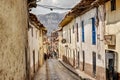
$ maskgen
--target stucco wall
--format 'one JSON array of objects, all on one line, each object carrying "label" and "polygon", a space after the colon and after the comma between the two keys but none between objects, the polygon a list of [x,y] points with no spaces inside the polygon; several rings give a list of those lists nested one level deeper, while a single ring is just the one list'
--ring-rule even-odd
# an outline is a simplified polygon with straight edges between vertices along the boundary
[{"label": "stucco wall", "polygon": [[[84,28],[85,38],[85,42],[83,42],[81,43],[80,41],[81,47],[82,45],[81,49],[82,47],[82,51],[80,51],[81,53],[84,49],[85,53],[85,63],[93,64],[92,63],[92,54],[93,50],[95,53],[97,50],[97,49],[96,45],[92,45],[92,19],[91,18],[95,17],[96,9],[92,9],[94,10],[91,10],[80,17],[79,22],[80,23],[82,21],[84,21]],[[82,31],[80,26],[79,29],[80,35],[82,34],[81,31]],[[80,38],[80,40],[83,40],[81,39],[82,37],[81,35]],[[81,56],[81,61],[82,59],[82,54]],[[81,27],[81,24],[79,24],[80,25]]]},{"label": "stucco wall", "polygon": [[[63,39],[64,37],[67,41],[65,45],[64,44],[64,49],[66,44],[68,45],[67,51],[69,49],[71,49],[71,53],[69,53],[71,56],[72,59],[73,57],[72,53],[73,55],[73,49],[75,52],[76,48],[76,32],[75,19],[73,20],[67,25],[63,27]],[[71,30],[71,44],[70,41],[70,31],[68,30]],[[74,27],[74,34],[73,31],[73,25]],[[65,52],[66,52],[66,51],[65,50]]]},{"label": "stucco wall", "polygon": [[115,35],[116,37],[116,42],[115,49],[109,49],[107,45],[106,48],[107,50],[111,50],[116,52],[118,56],[117,57],[117,65],[118,63],[117,68],[117,70],[120,74],[120,0],[116,0],[116,10],[112,11],[111,12],[111,8],[110,1],[106,3],[106,29],[104,30],[106,30],[105,34],[108,35]]},{"label": "stucco wall", "polygon": [[[103,17],[105,17],[101,15],[103,15],[103,6],[100,6],[98,9],[99,13],[98,14],[99,21],[98,25],[99,24],[97,28],[96,26],[96,45],[93,45],[92,42],[92,19],[90,18],[94,18],[92,17],[96,18],[96,8],[93,9],[87,12],[81,16],[77,17],[76,19],[76,23],[78,23],[79,38],[79,42],[77,42],[77,47],[78,51],[81,51],[79,52],[82,53],[83,49],[85,51],[86,59],[85,58],[86,62],[87,63],[92,64],[92,52],[96,52],[96,54],[97,66],[103,67],[104,69],[105,65],[105,52],[104,45],[103,36],[104,32],[103,25]],[[81,21],[84,21],[84,29],[85,31],[84,30],[85,36],[85,42],[82,42],[82,34]],[[101,55],[101,59],[97,59],[99,58],[97,56],[99,55]],[[80,55],[81,60],[80,58],[81,62],[82,60],[82,54],[81,54]]]},{"label": "stucco wall", "polygon": [[39,51],[40,53],[39,57],[40,55],[40,63],[39,61],[40,65],[41,66],[42,66],[44,62],[44,57],[43,56],[44,50],[43,43],[43,39],[44,35],[43,37],[43,31],[41,27],[40,31],[39,35],[40,33],[39,38],[40,51]]},{"label": "stucco wall", "polygon": [[[98,15],[99,21],[98,25],[99,23],[98,28],[96,25],[96,45],[93,45],[92,42],[92,19],[90,18],[96,18],[97,15],[96,10],[97,12],[96,8],[92,9],[84,14],[76,18],[76,22],[74,23],[78,23],[79,38],[79,42],[76,42],[77,44],[76,48],[78,49],[76,50],[80,52],[80,63],[81,61],[80,65],[80,69],[82,69],[82,66],[81,65],[83,65],[83,54],[82,54],[84,50],[85,54],[85,72],[92,76],[93,76],[93,57],[92,53],[95,52],[96,54],[96,73],[97,79],[102,80],[106,79],[105,78],[105,69],[104,71],[105,67],[105,51],[103,37],[104,30],[103,27],[104,26],[103,23],[104,18],[103,13],[103,6],[99,6],[101,7],[98,7],[98,12],[99,10]],[[81,22],[84,21],[84,28],[85,38],[85,42],[82,42],[82,26]],[[104,73],[102,75],[98,73],[100,72]],[[99,58],[98,59],[98,54],[101,57]]]},{"label": "stucco wall", "polygon": [[[39,44],[39,29],[36,28],[35,25],[33,25],[33,24],[29,23],[30,26],[31,26],[31,28],[30,27],[28,33],[29,50],[30,50],[30,68],[31,69],[30,72],[31,72],[31,77],[33,77],[34,76],[34,69],[35,69],[35,73],[38,70],[38,64],[39,64],[39,61],[38,61],[39,59],[38,58],[39,58],[39,48],[40,48],[40,44]],[[35,63],[35,66],[34,66]],[[35,54],[33,55],[33,54]],[[33,59],[35,59],[33,60]],[[35,55],[35,56],[34,56]]]},{"label": "stucco wall", "polygon": [[25,53],[25,47],[27,48],[26,44],[27,42],[27,9],[26,0],[0,0],[0,80],[24,80],[26,76],[26,70]]}]

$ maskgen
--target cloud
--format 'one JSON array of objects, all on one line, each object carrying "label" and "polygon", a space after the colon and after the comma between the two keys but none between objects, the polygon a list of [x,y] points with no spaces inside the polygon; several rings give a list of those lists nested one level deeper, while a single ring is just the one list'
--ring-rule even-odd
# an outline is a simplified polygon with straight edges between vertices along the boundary
[{"label": "cloud", "polygon": [[[47,5],[60,7],[67,8],[71,8],[75,6],[79,1],[80,3],[80,0],[42,0],[36,4],[45,5]],[[50,11],[49,9],[43,8],[38,6],[37,8],[33,8],[32,11],[32,13],[35,13],[36,15],[41,14],[46,14],[52,12],[58,12],[59,13],[66,12],[66,10],[56,10]]]}]

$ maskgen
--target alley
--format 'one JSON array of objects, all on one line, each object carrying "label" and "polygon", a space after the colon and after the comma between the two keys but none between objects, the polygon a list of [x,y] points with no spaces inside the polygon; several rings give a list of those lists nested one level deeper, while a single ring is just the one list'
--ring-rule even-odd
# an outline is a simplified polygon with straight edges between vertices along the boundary
[{"label": "alley", "polygon": [[[47,62],[47,68],[46,70],[46,66],[45,63],[41,69],[40,69],[36,75],[34,80],[80,80],[80,78],[71,72],[62,65],[59,61],[60,60],[53,59],[49,59]],[[47,70],[47,72],[45,71]]]},{"label": "alley", "polygon": [[0,0],[0,80],[120,80],[120,0]]}]

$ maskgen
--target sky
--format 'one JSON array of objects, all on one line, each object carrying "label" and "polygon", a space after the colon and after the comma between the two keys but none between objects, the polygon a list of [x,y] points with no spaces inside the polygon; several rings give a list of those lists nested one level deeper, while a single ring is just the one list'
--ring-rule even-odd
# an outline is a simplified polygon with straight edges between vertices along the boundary
[{"label": "sky", "polygon": [[[75,6],[79,1],[80,3],[80,0],[42,0],[36,4],[42,5],[55,6],[65,8],[71,8]],[[35,8],[33,8],[31,12],[37,15],[41,14],[45,14],[53,12],[64,13],[62,12],[67,12],[67,10],[54,10],[52,11],[49,9],[38,6]]]}]

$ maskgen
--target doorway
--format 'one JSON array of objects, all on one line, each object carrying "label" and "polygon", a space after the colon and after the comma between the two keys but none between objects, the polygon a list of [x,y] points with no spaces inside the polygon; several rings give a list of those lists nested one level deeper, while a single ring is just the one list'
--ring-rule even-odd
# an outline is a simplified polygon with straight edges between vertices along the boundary
[{"label": "doorway", "polygon": [[82,71],[86,70],[85,69],[85,52],[83,50],[83,67]]},{"label": "doorway", "polygon": [[78,59],[77,61],[78,63],[78,67],[77,65],[78,69],[80,65],[80,54],[78,50],[78,56],[77,54]]},{"label": "doorway", "polygon": [[117,65],[117,54],[113,51],[106,51],[106,77],[107,79],[105,80],[117,80],[117,71],[116,73]]},{"label": "doorway", "polygon": [[38,53],[38,69],[40,66],[40,63],[39,65],[40,61],[39,57],[40,59],[39,54],[39,50]]},{"label": "doorway", "polygon": [[33,51],[33,71],[35,74],[35,51]]},{"label": "doorway", "polygon": [[73,65],[75,68],[75,51],[73,49]]},{"label": "doorway", "polygon": [[95,78],[96,74],[96,53],[94,51],[92,55],[93,55],[93,62],[92,60],[93,64],[93,75]]}]

